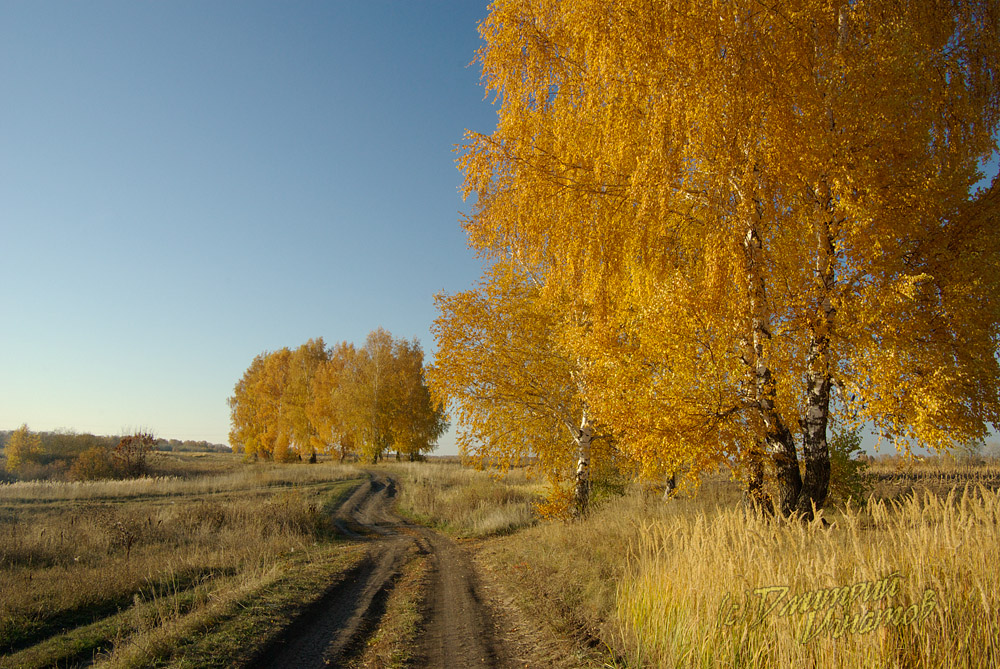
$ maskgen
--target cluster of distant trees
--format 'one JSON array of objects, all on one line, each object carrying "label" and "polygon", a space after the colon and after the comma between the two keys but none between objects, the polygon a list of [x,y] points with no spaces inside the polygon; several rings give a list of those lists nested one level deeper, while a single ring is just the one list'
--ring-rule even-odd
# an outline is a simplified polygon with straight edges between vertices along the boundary
[{"label": "cluster of distant trees", "polygon": [[155,449],[159,451],[184,452],[217,452],[222,453],[232,451],[228,445],[211,443],[207,441],[184,440],[170,439],[157,439]]},{"label": "cluster of distant trees", "polygon": [[374,462],[392,450],[413,460],[434,449],[438,439],[448,426],[442,406],[432,401],[424,376],[423,353],[418,342],[395,338],[381,327],[370,333],[360,349],[346,342],[328,349],[322,338],[310,340],[294,350],[286,348],[258,355],[236,385],[229,401],[232,427],[229,440],[235,450],[248,456],[289,462],[307,457],[313,462],[317,453],[336,453],[342,460],[352,454]]},{"label": "cluster of distant trees", "polygon": [[127,478],[148,474],[146,456],[150,451],[226,452],[230,450],[227,446],[203,441],[188,441],[157,439],[148,433],[140,432],[126,436],[97,436],[87,433],[80,434],[73,431],[31,432],[26,424],[16,430],[0,432],[0,441],[4,454],[3,477],[10,479],[35,480],[44,479],[67,480],[92,480],[110,478]]}]

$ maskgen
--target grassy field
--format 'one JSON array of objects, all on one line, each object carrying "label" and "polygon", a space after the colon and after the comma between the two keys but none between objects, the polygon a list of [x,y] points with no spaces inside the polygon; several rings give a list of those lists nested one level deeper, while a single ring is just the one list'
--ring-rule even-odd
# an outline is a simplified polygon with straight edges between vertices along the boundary
[{"label": "grassy field", "polygon": [[[781,666],[840,667],[1000,667],[1000,574],[994,561],[1000,542],[1000,492],[976,484],[990,478],[994,469],[924,464],[929,480],[872,476],[868,482],[880,489],[863,508],[828,509],[823,520],[811,524],[762,519],[744,511],[737,486],[722,476],[710,477],[694,495],[666,502],[637,488],[603,503],[585,519],[574,522],[521,522],[511,513],[509,526],[525,528],[478,544],[480,565],[506,583],[533,619],[604,653],[596,666],[648,667]],[[438,483],[422,482],[423,491],[407,497],[411,516],[431,519],[438,526],[471,536],[466,519],[480,512],[481,500],[535,492],[519,473],[510,482],[494,481],[482,474],[441,471]],[[457,477],[468,477],[470,492],[455,490]],[[464,509],[443,500],[471,500]],[[490,485],[507,491],[487,492]]]},{"label": "grassy field", "polygon": [[500,480],[485,472],[462,467],[455,463],[399,463],[383,465],[400,482],[399,511],[411,520],[449,533],[460,538],[485,537],[509,533],[536,523],[535,507],[545,487],[538,482],[528,479],[523,469],[514,470]]},{"label": "grassy field", "polygon": [[[571,522],[539,520],[534,511],[545,486],[518,469],[501,479],[451,463],[387,463],[378,467],[399,481],[399,510],[404,516],[461,538],[486,576],[491,575],[534,625],[576,642],[579,667],[811,666],[816,667],[1000,667],[1000,573],[994,562],[1000,539],[1000,495],[994,482],[998,467],[938,463],[878,463],[865,475],[870,494],[864,507],[829,509],[813,524],[761,519],[744,511],[737,486],[723,475],[709,477],[697,490],[668,502],[636,485],[618,496],[606,496],[587,517]],[[93,662],[100,666],[237,666],[248,661],[324,591],[317,584],[330,584],[362,559],[363,546],[334,538],[327,514],[367,475],[357,467],[330,464],[252,465],[223,454],[161,454],[154,478],[86,483],[28,482],[0,485],[0,667],[66,666]],[[359,667],[406,667],[417,634],[427,560],[414,554],[397,581],[377,630],[352,665]]]},{"label": "grassy field", "polygon": [[365,477],[356,468],[327,465],[246,465],[233,455],[171,455],[178,476],[88,483],[22,482],[0,487],[0,667],[65,665],[92,660],[112,666],[143,666],[166,661],[182,666],[222,666],[251,657],[275,630],[281,628],[316,595],[316,582],[328,582],[362,558],[360,549],[334,540],[325,509],[334,507]]}]

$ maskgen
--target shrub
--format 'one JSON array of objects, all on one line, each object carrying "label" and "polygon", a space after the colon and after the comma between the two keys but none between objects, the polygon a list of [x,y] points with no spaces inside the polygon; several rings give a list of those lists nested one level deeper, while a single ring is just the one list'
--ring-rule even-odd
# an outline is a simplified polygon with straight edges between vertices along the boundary
[{"label": "shrub", "polygon": [[76,481],[87,481],[114,478],[115,473],[110,452],[106,449],[98,446],[94,446],[81,453],[74,461],[69,471],[69,479]]},{"label": "shrub", "polygon": [[33,463],[38,464],[42,453],[40,437],[30,432],[25,423],[11,434],[5,450],[7,471],[16,472]]},{"label": "shrub", "polygon": [[155,438],[149,433],[138,432],[130,436],[122,437],[112,453],[113,464],[116,474],[124,478],[139,478],[147,473],[146,457],[156,444]]},{"label": "shrub", "polygon": [[828,442],[829,446],[831,471],[828,496],[831,502],[848,503],[856,507],[864,505],[867,497],[863,472],[867,463],[857,458],[862,453],[860,428],[854,430],[834,433]]}]

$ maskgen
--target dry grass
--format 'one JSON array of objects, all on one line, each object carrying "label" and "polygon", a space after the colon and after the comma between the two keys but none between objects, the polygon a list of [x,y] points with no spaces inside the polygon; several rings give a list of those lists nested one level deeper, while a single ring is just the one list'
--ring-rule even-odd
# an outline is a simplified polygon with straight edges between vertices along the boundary
[{"label": "dry grass", "polygon": [[[607,503],[581,522],[544,524],[490,543],[483,554],[490,563],[509,574],[525,594],[524,605],[559,630],[607,647],[617,665],[633,667],[754,666],[871,667],[983,667],[1000,665],[1000,575],[993,560],[1000,542],[1000,493],[982,488],[942,495],[905,496],[895,501],[871,500],[865,509],[832,512],[830,526],[760,519],[741,508],[735,487],[718,478],[705,484],[695,497],[666,503],[637,491]],[[835,596],[845,596],[844,605],[828,603]],[[784,596],[773,610],[766,609]]]},{"label": "dry grass", "polygon": [[901,477],[924,476],[959,478],[975,481],[1000,477],[1000,461],[992,460],[977,461],[957,459],[948,455],[922,457],[884,456],[873,460],[866,465],[865,472],[871,476],[897,476]]},{"label": "dry grass", "polygon": [[[95,625],[103,630],[85,643],[63,643],[74,657],[89,657],[149,636],[155,625],[137,620],[150,615],[160,622],[203,614],[209,604],[268,585],[290,563],[305,557],[307,562],[330,559],[329,522],[323,511],[352,489],[351,480],[361,477],[359,470],[325,465],[248,465],[218,476],[81,483],[18,483],[0,486],[0,602],[0,655],[24,652],[41,643],[51,646],[64,628],[78,632]],[[107,628],[105,624],[121,611],[134,612]],[[150,601],[171,615],[148,613]],[[0,660],[0,666],[19,666],[9,657]]]},{"label": "dry grass", "polygon": [[522,469],[510,472],[499,481],[488,473],[458,466],[451,463],[403,463],[384,466],[400,481],[399,510],[416,521],[442,530],[459,537],[483,537],[508,533],[532,525],[536,520],[534,510],[542,487],[536,482],[528,479]]},{"label": "dry grass", "polygon": [[323,595],[327,584],[334,583],[365,557],[363,546],[318,546],[312,550],[282,559],[265,571],[245,574],[218,585],[203,605],[186,614],[172,614],[169,600],[156,606],[167,612],[115,645],[114,650],[101,658],[96,666],[116,668],[159,666],[166,665],[178,667],[247,666],[266,648],[275,634],[301,619],[302,613]]},{"label": "dry grass", "polygon": [[[1000,539],[1000,493],[982,486],[943,494],[900,494],[888,500],[872,497],[864,508],[827,511],[828,525],[759,519],[743,510],[737,488],[723,477],[712,477],[690,495],[666,503],[638,488],[603,503],[585,518],[571,523],[537,521],[532,510],[544,487],[517,471],[500,480],[450,463],[384,464],[400,482],[400,508],[410,516],[460,536],[493,537],[476,543],[481,561],[521,592],[520,603],[537,624],[608,650],[607,661],[617,666],[1000,667],[1000,574],[994,562]],[[293,611],[351,558],[349,549],[327,540],[323,510],[350,487],[336,479],[361,475],[355,468],[324,465],[248,465],[218,475],[85,484],[0,484],[0,654],[0,666],[42,666],[97,658],[116,666],[145,666],[166,661],[194,667],[233,657],[263,642],[260,631],[274,611]],[[384,631],[358,660],[363,665],[407,662],[390,630],[415,630],[414,604],[422,562],[415,561]],[[965,477],[983,480],[981,468]]]},{"label": "dry grass", "polygon": [[865,466],[863,477],[867,490],[875,499],[892,500],[915,494],[922,497],[928,493],[944,497],[951,491],[969,484],[974,488],[981,486],[994,490],[1000,489],[1000,464],[995,460],[985,460],[979,463],[961,460],[948,456],[925,457],[920,459],[897,456],[888,457],[884,456]]},{"label": "dry grass", "polygon": [[297,486],[326,482],[333,480],[363,477],[363,472],[352,466],[326,465],[309,465],[241,464],[236,460],[216,473],[190,477],[184,476],[147,477],[134,479],[68,482],[64,481],[22,481],[0,485],[0,503],[6,504],[57,501],[117,500],[136,501],[140,498],[205,495],[232,492],[265,491],[271,488]]},{"label": "dry grass", "polygon": [[[942,498],[930,494],[894,502],[871,501],[865,510],[839,513],[832,526],[763,520],[734,507],[710,513],[677,513],[643,524],[630,544],[626,571],[618,586],[614,613],[624,654],[639,666],[713,666],[738,663],[771,666],[877,667],[928,666],[970,667],[995,666],[1000,658],[1000,576],[992,559],[1000,542],[1000,494],[980,489]],[[817,598],[792,604],[792,596],[816,592]],[[833,596],[845,598],[831,605]],[[882,583],[881,593],[871,584]]]}]

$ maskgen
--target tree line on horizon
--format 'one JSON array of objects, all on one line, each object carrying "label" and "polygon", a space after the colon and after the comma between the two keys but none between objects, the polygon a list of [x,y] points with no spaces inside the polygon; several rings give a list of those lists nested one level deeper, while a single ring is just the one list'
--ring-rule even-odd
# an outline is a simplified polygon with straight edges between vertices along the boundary
[{"label": "tree line on horizon", "polygon": [[346,342],[328,348],[322,338],[312,339],[293,350],[286,348],[257,355],[236,385],[228,401],[231,411],[230,445],[244,456],[279,461],[307,459],[314,461],[317,453],[336,454],[342,461],[352,454],[374,463],[391,451],[414,461],[432,450],[448,425],[444,409],[433,402],[424,379],[423,352],[417,340],[397,339],[381,327],[370,333],[360,348]]},{"label": "tree line on horizon", "polygon": [[[123,435],[97,435],[87,432],[81,432],[71,429],[58,429],[47,431],[31,431],[39,436],[43,452],[62,453],[78,452],[95,445],[115,444]],[[155,448],[159,451],[186,452],[227,452],[231,450],[228,445],[201,440],[167,438],[159,437],[155,439]],[[0,448],[5,447],[15,430],[0,430]]]},{"label": "tree line on horizon", "polygon": [[982,440],[1000,421],[1000,232],[1000,178],[977,190],[982,164],[996,155],[1000,108],[1000,10],[994,0],[963,0],[953,3],[806,1],[776,8],[744,0],[726,3],[680,2],[668,8],[635,0],[496,0],[480,27],[482,79],[498,105],[498,126],[490,135],[468,133],[458,161],[475,206],[463,223],[470,245],[491,266],[477,289],[438,297],[437,360],[428,373],[434,398],[455,410],[461,451],[502,465],[536,455],[555,482],[571,486],[578,510],[587,507],[592,461],[613,459],[643,478],[667,481],[729,466],[744,484],[748,501],[763,512],[809,517],[826,501],[831,475],[830,439],[865,425],[904,453],[916,445],[943,450]]},{"label": "tree line on horizon", "polygon": [[0,445],[3,449],[4,469],[8,475],[21,480],[58,480],[81,481],[132,478],[148,475],[147,457],[153,450],[177,450],[177,446],[189,451],[206,452],[229,451],[225,446],[203,442],[158,439],[148,432],[138,431],[126,436],[99,436],[67,430],[33,432],[23,423],[17,430],[0,432]]}]

